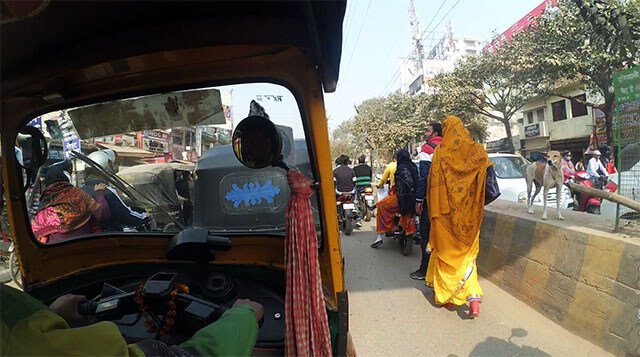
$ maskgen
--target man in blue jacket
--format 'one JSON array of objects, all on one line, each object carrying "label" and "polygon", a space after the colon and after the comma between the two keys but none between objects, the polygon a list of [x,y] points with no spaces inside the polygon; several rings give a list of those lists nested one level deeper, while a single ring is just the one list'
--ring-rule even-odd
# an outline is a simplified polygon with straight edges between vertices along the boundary
[{"label": "man in blue jacket", "polygon": [[425,133],[427,142],[422,147],[421,152],[418,156],[419,164],[419,177],[416,195],[416,212],[420,217],[419,227],[421,252],[421,263],[419,268],[410,274],[411,278],[417,280],[425,280],[430,254],[426,251],[429,240],[430,228],[430,220],[425,198],[428,177],[431,165],[431,159],[436,147],[442,142],[442,124],[438,122],[430,122],[427,126]]}]

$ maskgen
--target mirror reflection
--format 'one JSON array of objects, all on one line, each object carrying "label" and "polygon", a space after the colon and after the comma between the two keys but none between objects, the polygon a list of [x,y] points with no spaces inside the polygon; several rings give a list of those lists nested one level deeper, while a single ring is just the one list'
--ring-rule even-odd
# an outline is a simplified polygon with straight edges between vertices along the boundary
[{"label": "mirror reflection", "polygon": [[270,120],[260,116],[253,115],[242,120],[238,125],[233,133],[233,143],[234,152],[239,161],[249,168],[258,169],[270,166],[278,157],[281,153],[282,149],[282,140],[275,126]]}]

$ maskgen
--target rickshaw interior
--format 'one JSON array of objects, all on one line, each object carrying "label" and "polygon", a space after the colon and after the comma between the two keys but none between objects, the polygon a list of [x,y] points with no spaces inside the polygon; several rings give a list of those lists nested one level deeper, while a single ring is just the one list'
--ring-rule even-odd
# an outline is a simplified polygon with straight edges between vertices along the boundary
[{"label": "rickshaw interior", "polygon": [[[1,158],[9,215],[15,237],[25,291],[47,303],[66,293],[83,294],[94,302],[93,321],[114,321],[127,341],[158,338],[170,344],[183,342],[201,327],[214,320],[239,297],[259,301],[266,309],[255,348],[281,353],[284,347],[284,211],[289,193],[284,169],[274,167],[246,168],[233,155],[233,144],[221,146],[221,131],[228,135],[257,105],[277,127],[277,140],[286,165],[297,168],[317,184],[311,199],[319,242],[322,283],[328,310],[334,354],[343,354],[347,346],[346,299],[335,210],[326,118],[321,93],[336,90],[345,1],[169,3],[61,3],[44,1],[37,12],[2,23],[2,152],[12,152],[15,143],[24,156],[5,155]],[[190,292],[180,294],[175,328],[164,337],[148,331],[134,303],[136,291],[140,286],[173,287],[178,283],[188,284]],[[102,190],[121,201],[128,208],[149,214],[152,224],[109,230],[87,210],[63,199]],[[98,148],[105,143],[118,149],[151,156],[136,159],[139,165],[110,167],[91,159],[86,147]],[[64,160],[71,164],[55,182],[42,188],[38,206],[31,205],[33,188],[41,184],[39,170],[59,165]],[[87,186],[84,175],[90,167],[107,187]],[[45,245],[38,234],[57,233],[65,238]],[[47,150],[49,142],[62,141],[63,153]],[[185,215],[186,200],[191,202],[192,219]],[[75,21],[74,29],[51,24]],[[130,138],[114,144],[106,137]],[[175,184],[181,180],[185,184],[180,191]]]}]

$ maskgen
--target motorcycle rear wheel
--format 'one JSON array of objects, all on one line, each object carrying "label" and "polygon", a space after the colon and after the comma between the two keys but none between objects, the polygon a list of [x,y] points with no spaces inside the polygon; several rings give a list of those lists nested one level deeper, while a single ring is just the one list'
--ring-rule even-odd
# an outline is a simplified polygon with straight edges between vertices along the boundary
[{"label": "motorcycle rear wheel", "polygon": [[410,255],[413,248],[414,243],[412,238],[411,236],[407,237],[407,236],[403,234],[399,241],[401,249],[401,255],[406,256]]},{"label": "motorcycle rear wheel", "polygon": [[351,217],[345,217],[344,222],[344,232],[348,237],[353,231],[353,221]]},{"label": "motorcycle rear wheel", "polygon": [[364,218],[363,216],[364,221],[369,222],[371,219],[372,218],[371,211],[368,207],[365,207],[364,210]]},{"label": "motorcycle rear wheel", "polygon": [[17,259],[15,252],[12,252],[10,256],[9,263],[10,275],[13,280],[18,287],[23,288],[22,284],[21,275]]}]

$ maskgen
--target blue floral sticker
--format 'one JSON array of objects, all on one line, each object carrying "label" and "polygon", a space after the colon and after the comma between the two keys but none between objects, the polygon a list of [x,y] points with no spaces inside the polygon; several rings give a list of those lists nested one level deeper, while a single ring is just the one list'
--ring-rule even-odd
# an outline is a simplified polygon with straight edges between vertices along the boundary
[{"label": "blue floral sticker", "polygon": [[245,183],[241,189],[237,184],[232,184],[232,190],[226,193],[225,198],[229,201],[233,201],[233,208],[238,208],[242,202],[243,204],[248,207],[260,204],[264,201],[272,205],[274,201],[274,197],[280,193],[280,188],[273,185],[271,180],[266,180],[264,185],[260,185],[260,182]]}]

